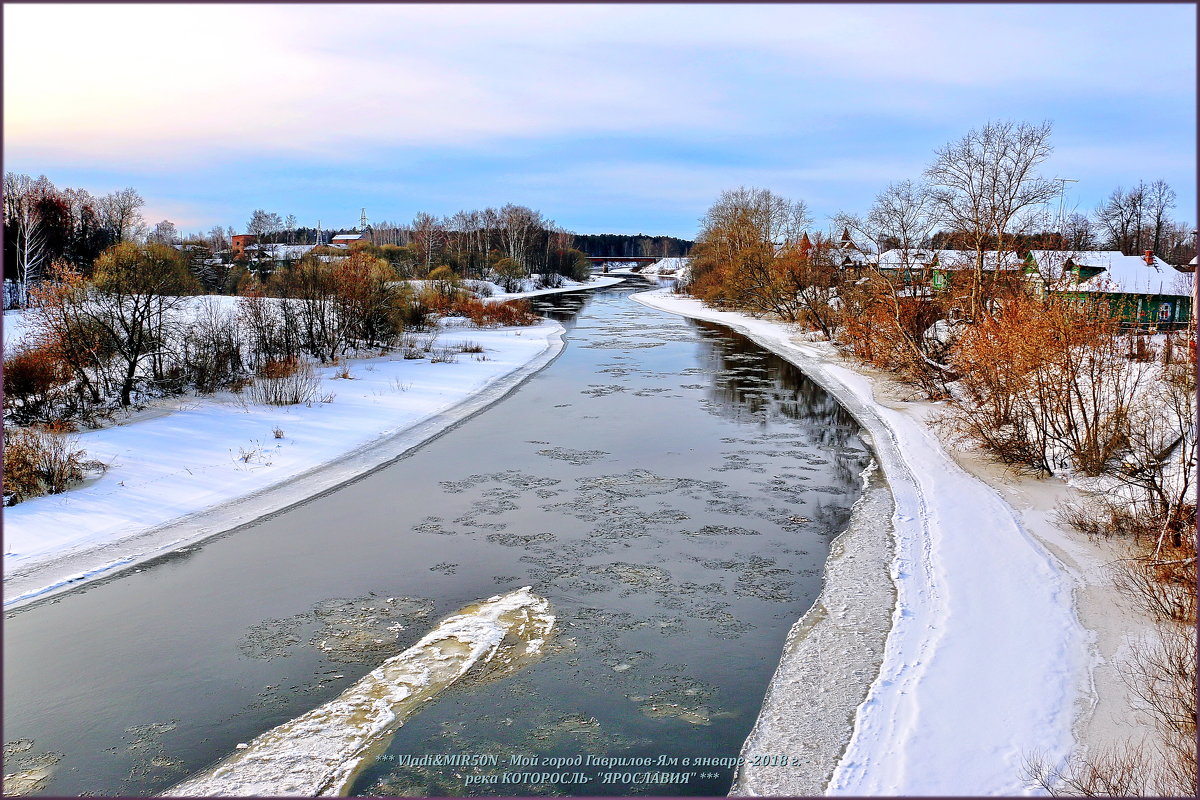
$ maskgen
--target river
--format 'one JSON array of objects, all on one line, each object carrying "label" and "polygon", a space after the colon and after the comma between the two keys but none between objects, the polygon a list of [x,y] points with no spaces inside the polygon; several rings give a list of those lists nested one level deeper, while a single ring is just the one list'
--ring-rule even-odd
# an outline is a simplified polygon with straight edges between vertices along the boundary
[{"label": "river", "polygon": [[502,400],[397,461],[306,503],[67,594],[7,614],[5,629],[5,771],[41,770],[38,793],[128,795],[160,793],[261,733],[330,699],[464,604],[527,585],[550,601],[559,624],[546,656],[515,675],[490,680],[486,673],[452,687],[412,718],[352,787],[353,794],[430,795],[612,794],[715,795],[729,791],[731,767],[706,768],[684,782],[661,784],[597,777],[584,788],[546,783],[464,785],[465,769],[418,765],[422,756],[448,754],[510,756],[681,759],[736,756],[755,719],[788,631],[818,595],[829,542],[845,527],[870,456],[852,416],[792,366],[735,333],[640,306],[626,296],[645,284],[548,297],[538,307],[568,328],[563,355]]}]

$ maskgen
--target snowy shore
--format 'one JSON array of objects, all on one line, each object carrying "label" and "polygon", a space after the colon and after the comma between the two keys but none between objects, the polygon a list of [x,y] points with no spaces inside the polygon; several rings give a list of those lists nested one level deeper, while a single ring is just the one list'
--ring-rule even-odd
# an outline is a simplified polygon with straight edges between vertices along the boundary
[{"label": "snowy shore", "polygon": [[[633,298],[651,307],[727,325],[792,362],[839,399],[869,433],[892,498],[891,526],[876,522],[873,541],[864,531],[860,508],[830,559],[824,591],[814,607],[792,630],[757,724],[742,755],[796,755],[801,767],[742,768],[733,787],[733,795],[800,795],[818,793],[862,795],[965,795],[1034,793],[1025,774],[1030,757],[1061,766],[1073,755],[1145,732],[1128,711],[1130,700],[1112,663],[1143,623],[1134,615],[1121,612],[1105,568],[1116,555],[1053,523],[1055,503],[1078,495],[1063,483],[1015,478],[975,454],[947,448],[928,422],[942,406],[903,399],[904,391],[885,376],[842,359],[828,343],[804,340],[794,328],[741,314],[713,310],[686,296],[656,289]],[[885,561],[897,594],[890,618],[867,623],[879,592],[863,591],[862,583],[880,574],[878,559]],[[875,625],[887,638],[881,654],[872,653],[869,641],[854,639],[855,625]],[[877,555],[846,566],[845,552],[859,546]],[[845,703],[856,695],[860,701],[850,724]],[[816,742],[832,738],[837,748]]]},{"label": "snowy shore", "polygon": [[[392,460],[494,402],[553,359],[563,348],[561,325],[546,321],[528,328],[481,329],[451,326],[440,331],[435,347],[452,349],[463,342],[482,346],[483,354],[459,353],[453,364],[403,359],[400,354],[344,360],[351,377],[342,379],[342,365],[316,369],[322,383],[315,395],[331,401],[284,407],[254,405],[228,393],[202,398],[171,398],[104,429],[77,433],[79,447],[110,466],[103,475],[65,493],[31,499],[4,510],[4,603],[7,610],[181,548],[307,499]],[[565,292],[610,285],[619,279],[600,278],[585,286],[571,285],[552,291]],[[7,342],[21,333],[13,315],[5,314]]]}]

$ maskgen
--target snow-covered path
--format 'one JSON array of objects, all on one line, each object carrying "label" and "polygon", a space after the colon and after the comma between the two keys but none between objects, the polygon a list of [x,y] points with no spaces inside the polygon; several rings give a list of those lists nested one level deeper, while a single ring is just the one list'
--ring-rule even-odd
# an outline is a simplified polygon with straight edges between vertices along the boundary
[{"label": "snow-covered path", "polygon": [[[1053,765],[1063,763],[1072,751],[1076,699],[1087,688],[1088,639],[1074,612],[1070,584],[1056,560],[1022,528],[1014,511],[991,487],[960,469],[920,418],[876,403],[869,378],[833,362],[832,350],[822,344],[793,341],[793,331],[780,324],[708,308],[691,298],[660,290],[633,296],[654,308],[726,324],[792,361],[836,396],[870,432],[895,501],[893,523],[897,550],[891,572],[898,594],[881,669],[856,717],[853,735],[826,791],[834,795],[1007,795],[1031,793],[1023,773],[1026,759],[1036,755]],[[797,736],[804,735],[803,719],[794,721]]]}]

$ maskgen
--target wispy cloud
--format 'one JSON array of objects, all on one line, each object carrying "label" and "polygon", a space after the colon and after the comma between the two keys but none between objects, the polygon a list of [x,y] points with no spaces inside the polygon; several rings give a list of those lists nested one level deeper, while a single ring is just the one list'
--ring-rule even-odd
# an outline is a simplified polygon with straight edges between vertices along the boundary
[{"label": "wispy cloud", "polygon": [[[296,198],[297,172],[313,172],[329,204],[354,205],[375,181],[414,202],[456,191],[489,195],[509,187],[553,199],[563,188],[635,206],[652,217],[664,203],[705,203],[718,189],[744,182],[791,188],[834,202],[873,183],[913,176],[933,147],[990,118],[1056,119],[1065,167],[1102,182],[1113,163],[1101,154],[1086,164],[1089,137],[1149,163],[1176,163],[1182,198],[1194,193],[1195,8],[1169,5],[431,5],[9,5],[4,8],[5,157],[16,168],[62,177],[103,169],[137,178],[179,206],[219,208],[218,175],[229,206],[320,203],[321,198]],[[466,195],[459,207],[484,203]]]}]

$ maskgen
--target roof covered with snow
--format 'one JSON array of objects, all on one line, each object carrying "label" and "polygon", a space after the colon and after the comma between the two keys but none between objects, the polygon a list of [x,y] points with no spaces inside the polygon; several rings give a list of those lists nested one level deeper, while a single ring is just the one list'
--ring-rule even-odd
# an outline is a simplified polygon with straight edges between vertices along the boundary
[{"label": "roof covered with snow", "polygon": [[1076,259],[1075,263],[1085,266],[1102,267],[1105,271],[1083,282],[1080,286],[1080,290],[1112,293],[1171,295],[1189,296],[1191,292],[1185,275],[1155,256],[1149,265],[1142,256],[1126,256],[1117,251],[1085,253],[1087,260]]},{"label": "roof covered with snow", "polygon": [[299,245],[269,244],[261,246],[255,245],[247,246],[245,249],[250,252],[261,251],[271,258],[278,259],[298,259],[308,252],[313,249],[314,245],[303,244]]},{"label": "roof covered with snow", "polygon": [[1073,283],[1068,288],[1073,290],[1123,294],[1190,295],[1190,287],[1186,276],[1154,255],[1150,264],[1141,255],[1125,255],[1119,251],[1060,251],[1036,250],[1031,253],[1042,275],[1052,282],[1062,278],[1064,269],[1074,266],[1104,270],[1098,274],[1087,276],[1077,287],[1073,282],[1073,275],[1068,278]]},{"label": "roof covered with snow", "polygon": [[[897,248],[885,251],[880,254],[877,263],[880,268],[889,269],[901,269],[907,267],[922,267],[930,265],[936,258],[938,269],[960,269],[973,268],[976,256],[975,251],[941,249],[911,248],[905,249]],[[998,263],[1005,268],[1016,269],[1023,265],[1023,261],[1017,254],[1010,251],[1000,251],[990,250],[984,252],[985,268],[989,269]]]}]

